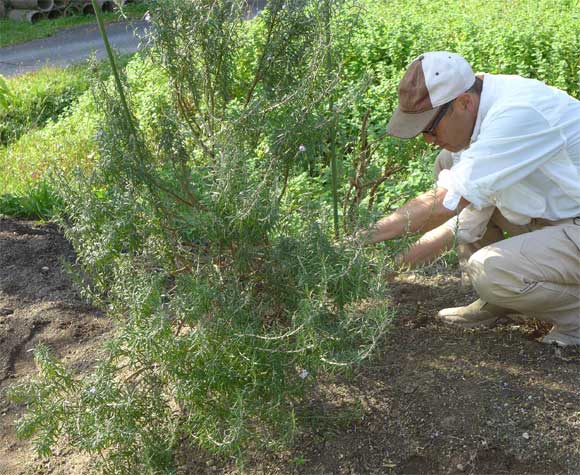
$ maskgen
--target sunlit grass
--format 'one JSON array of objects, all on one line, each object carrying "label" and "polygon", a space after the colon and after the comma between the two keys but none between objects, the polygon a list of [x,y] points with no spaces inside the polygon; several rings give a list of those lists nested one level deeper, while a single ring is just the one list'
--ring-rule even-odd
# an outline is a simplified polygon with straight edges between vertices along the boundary
[{"label": "sunlit grass", "polygon": [[[56,204],[47,181],[50,170],[66,174],[75,168],[91,161],[95,148],[94,136],[96,115],[88,77],[96,71],[88,71],[91,66],[84,64],[61,69],[47,68],[16,78],[6,80],[10,93],[8,109],[0,110],[0,177],[0,214],[35,217],[46,217]],[[99,63],[96,74],[103,79],[110,77],[109,63]],[[121,63],[126,64],[133,55],[126,55],[121,58]]]}]

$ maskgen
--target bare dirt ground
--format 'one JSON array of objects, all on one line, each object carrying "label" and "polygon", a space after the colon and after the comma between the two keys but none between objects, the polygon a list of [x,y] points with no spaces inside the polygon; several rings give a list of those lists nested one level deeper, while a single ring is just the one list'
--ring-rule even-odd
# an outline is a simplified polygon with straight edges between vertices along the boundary
[{"label": "bare dirt ground", "polygon": [[[393,304],[400,314],[382,347],[382,353],[367,365],[355,370],[350,378],[332,377],[320,382],[311,400],[300,411],[310,421],[293,448],[280,453],[257,454],[244,465],[245,473],[268,474],[535,474],[580,474],[580,349],[548,347],[535,341],[550,328],[534,323],[519,325],[507,322],[492,329],[467,331],[445,326],[433,318],[439,308],[467,303],[475,298],[472,292],[461,288],[456,270],[433,269],[400,277],[393,284]],[[35,372],[30,350],[41,341],[49,345],[72,366],[82,372],[91,367],[112,327],[106,317],[81,301],[62,269],[61,261],[75,259],[70,246],[55,227],[5,219],[0,221],[0,444],[0,475],[61,475],[90,473],[87,457],[62,450],[46,461],[35,456],[30,443],[15,439],[14,424],[24,409],[6,401],[5,390],[9,385]],[[240,468],[226,460],[212,459],[194,450],[182,449],[177,474],[236,473]]]},{"label": "bare dirt ground", "polygon": [[76,469],[84,464],[85,457],[64,454],[49,461],[39,459],[34,455],[30,443],[18,440],[15,436],[14,422],[21,416],[24,409],[8,402],[5,390],[13,383],[36,372],[31,350],[40,342],[47,344],[68,363],[80,371],[87,370],[95,361],[104,337],[111,326],[108,320],[95,309],[83,303],[73,288],[62,266],[63,261],[72,261],[74,257],[71,247],[53,225],[42,225],[0,218],[0,415],[0,475],[50,473],[54,467],[62,467],[62,471],[56,473],[76,474],[87,473]]}]

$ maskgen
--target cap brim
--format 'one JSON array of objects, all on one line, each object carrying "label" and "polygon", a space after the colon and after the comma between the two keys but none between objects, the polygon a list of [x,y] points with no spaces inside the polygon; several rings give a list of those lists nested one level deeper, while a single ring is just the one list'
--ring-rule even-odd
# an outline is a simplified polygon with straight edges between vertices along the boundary
[{"label": "cap brim", "polygon": [[421,133],[433,121],[440,107],[437,107],[429,111],[418,113],[406,113],[400,110],[400,107],[397,107],[387,126],[386,133],[389,135],[405,139],[415,137]]}]

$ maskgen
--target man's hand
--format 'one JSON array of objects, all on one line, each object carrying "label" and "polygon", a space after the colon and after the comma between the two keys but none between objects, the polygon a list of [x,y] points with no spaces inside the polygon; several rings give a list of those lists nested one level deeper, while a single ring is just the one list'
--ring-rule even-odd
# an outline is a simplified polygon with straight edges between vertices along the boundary
[{"label": "man's hand", "polygon": [[398,266],[406,268],[414,268],[422,264],[433,262],[443,253],[453,247],[455,238],[453,231],[445,223],[424,234],[419,240],[414,243],[406,250],[396,257],[395,262]]}]

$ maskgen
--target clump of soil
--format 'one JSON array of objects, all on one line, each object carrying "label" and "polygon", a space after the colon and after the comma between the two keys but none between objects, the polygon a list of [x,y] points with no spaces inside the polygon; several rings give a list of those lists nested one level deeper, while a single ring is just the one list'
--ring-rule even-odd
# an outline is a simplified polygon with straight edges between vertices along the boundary
[{"label": "clump of soil", "polygon": [[[303,432],[292,449],[277,453],[256,453],[244,464],[245,473],[276,474],[569,474],[580,474],[580,348],[558,348],[540,344],[537,340],[550,328],[536,322],[521,324],[506,322],[488,330],[462,330],[442,324],[434,318],[440,308],[465,304],[475,299],[473,292],[462,288],[456,269],[432,268],[425,272],[402,275],[392,285],[392,305],[398,316],[378,355],[367,365],[355,369],[350,377],[330,377],[318,382],[312,399],[296,411],[303,422]],[[0,410],[3,416],[0,425],[0,473],[10,475],[89,473],[88,457],[63,451],[44,461],[35,456],[29,443],[16,440],[13,425],[24,409],[7,402],[4,391],[11,383],[35,372],[29,349],[43,341],[80,372],[91,368],[112,325],[101,313],[81,301],[61,267],[62,259],[74,261],[73,250],[54,226],[0,219]],[[215,459],[185,446],[180,452],[178,474],[236,473],[239,467],[227,460]]]}]

